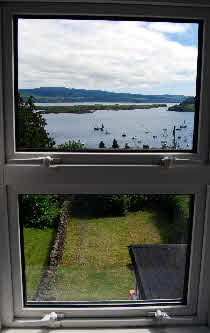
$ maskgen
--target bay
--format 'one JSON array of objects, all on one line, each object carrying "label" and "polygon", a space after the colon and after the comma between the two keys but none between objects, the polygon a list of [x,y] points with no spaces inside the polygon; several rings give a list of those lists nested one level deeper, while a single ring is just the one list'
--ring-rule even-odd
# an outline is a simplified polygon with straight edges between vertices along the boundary
[{"label": "bay", "polygon": [[[161,148],[164,141],[169,145],[173,145],[173,127],[179,128],[185,123],[187,127],[176,131],[176,139],[179,149],[192,149],[192,142],[194,127],[194,112],[178,112],[166,111],[169,106],[175,105],[175,103],[167,103],[167,107],[135,110],[100,110],[92,113],[76,114],[46,114],[42,116],[47,120],[46,130],[55,140],[57,145],[65,142],[74,140],[82,142],[84,146],[90,149],[94,149],[98,148],[100,141],[103,141],[107,149],[111,147],[115,138],[122,149],[127,144],[132,148],[142,148],[145,143],[152,148]],[[79,103],[37,103],[36,105],[63,106],[76,105]],[[96,103],[82,103],[85,104],[104,104],[109,105],[115,103]],[[94,130],[94,128],[103,126],[105,130]],[[134,103],[117,103],[120,104],[136,104]],[[141,103],[142,105],[153,103]],[[124,133],[126,136],[122,136]]]}]

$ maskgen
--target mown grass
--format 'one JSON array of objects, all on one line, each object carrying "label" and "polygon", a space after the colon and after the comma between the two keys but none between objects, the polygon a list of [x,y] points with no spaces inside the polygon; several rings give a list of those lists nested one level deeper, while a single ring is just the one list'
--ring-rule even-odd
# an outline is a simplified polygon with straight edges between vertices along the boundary
[{"label": "mown grass", "polygon": [[47,265],[48,257],[51,247],[53,241],[55,237],[55,230],[50,228],[43,230],[32,228],[24,228],[24,252],[25,264],[26,286],[26,290],[27,300],[31,300],[36,292],[40,282],[42,275],[42,271]]},{"label": "mown grass", "polygon": [[129,293],[130,289],[134,289],[134,275],[127,246],[133,244],[155,244],[168,243],[171,235],[171,226],[169,222],[168,214],[157,209],[149,208],[145,210],[133,213],[129,213],[124,217],[110,217],[90,219],[78,218],[72,218],[69,223],[67,234],[66,244],[62,261],[59,266],[53,288],[52,293],[58,301],[92,301],[115,300],[124,300],[129,299]]}]

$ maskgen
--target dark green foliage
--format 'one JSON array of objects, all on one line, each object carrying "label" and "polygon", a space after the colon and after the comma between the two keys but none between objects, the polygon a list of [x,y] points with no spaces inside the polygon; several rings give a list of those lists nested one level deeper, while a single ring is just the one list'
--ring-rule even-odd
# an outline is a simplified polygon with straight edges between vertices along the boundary
[{"label": "dark green foliage", "polygon": [[24,227],[43,229],[49,228],[53,228],[57,227],[57,224],[59,220],[60,210],[60,205],[55,195],[30,194],[26,194],[21,196],[21,210],[22,214],[21,219]]},{"label": "dark green foliage", "polygon": [[124,216],[128,210],[129,206],[129,197],[126,195],[113,195],[112,198],[112,210],[114,214],[115,215],[120,216]]},{"label": "dark green foliage", "polygon": [[29,148],[41,148],[39,149],[47,148],[51,148],[55,145],[55,141],[48,134],[45,129],[46,121],[43,117],[40,112],[35,111],[36,108],[33,102],[33,98],[34,97],[30,96],[25,103],[23,99],[19,94],[17,98],[18,106],[16,112],[16,117],[17,125],[16,129],[17,147],[18,149]]},{"label": "dark green foliage", "polygon": [[44,110],[40,112],[44,114],[52,113],[56,113],[54,114],[61,113],[72,113],[79,114],[88,113],[92,113],[97,110],[126,110],[147,109],[163,107],[167,107],[167,105],[165,104],[153,104],[147,105],[135,104],[137,105],[130,104],[132,105],[126,104],[127,105],[117,104],[110,105],[101,104],[85,105],[79,104],[81,105],[65,106],[59,106],[61,105],[55,106],[39,106],[39,110]]},{"label": "dark green foliage", "polygon": [[185,112],[194,112],[195,110],[195,97],[190,97],[186,99],[178,105],[175,105],[168,108],[168,111],[172,111]]},{"label": "dark green foliage", "polygon": [[102,140],[99,144],[99,148],[106,148],[104,142]]},{"label": "dark green foliage", "polygon": [[173,243],[186,243],[188,242],[189,232],[190,214],[191,204],[191,196],[187,195],[171,195],[165,194],[167,195],[156,195],[156,203],[157,201],[159,207],[164,210],[168,214],[170,218],[169,220],[173,229],[173,235],[172,239]]},{"label": "dark green foliage", "polygon": [[61,144],[56,147],[56,150],[66,152],[76,151],[80,151],[85,149],[84,145],[80,142],[80,140],[77,142],[73,140],[74,141],[70,141],[63,143],[65,144]]},{"label": "dark green foliage", "polygon": [[147,144],[143,144],[143,149],[149,149],[149,145]]},{"label": "dark green foliage", "polygon": [[119,148],[119,146],[116,139],[113,140],[112,148],[113,148],[116,149],[114,148]]},{"label": "dark green foliage", "polygon": [[129,199],[129,211],[134,212],[138,211],[143,209],[148,201],[148,199],[146,195],[134,194],[130,195],[128,195]]},{"label": "dark green foliage", "polygon": [[116,216],[124,216],[128,210],[129,206],[129,197],[126,195],[87,195],[89,196],[81,195],[74,195],[74,198],[72,198],[72,212],[73,216],[93,217]]}]

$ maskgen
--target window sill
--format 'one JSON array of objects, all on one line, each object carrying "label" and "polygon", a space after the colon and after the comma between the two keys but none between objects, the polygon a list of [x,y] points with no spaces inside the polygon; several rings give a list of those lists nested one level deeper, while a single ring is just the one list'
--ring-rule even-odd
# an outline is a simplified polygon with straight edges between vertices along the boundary
[{"label": "window sill", "polygon": [[[178,327],[162,328],[144,328],[116,329],[110,329],[112,328],[106,329],[95,329],[94,328],[94,333],[149,333],[210,333],[210,328],[209,328],[205,326],[192,326],[184,327],[176,326]],[[10,329],[4,329],[0,332],[5,333],[57,333],[62,331],[62,333],[92,333],[93,329],[57,329],[53,329],[51,330],[43,328],[44,329],[18,329],[12,328]]]}]

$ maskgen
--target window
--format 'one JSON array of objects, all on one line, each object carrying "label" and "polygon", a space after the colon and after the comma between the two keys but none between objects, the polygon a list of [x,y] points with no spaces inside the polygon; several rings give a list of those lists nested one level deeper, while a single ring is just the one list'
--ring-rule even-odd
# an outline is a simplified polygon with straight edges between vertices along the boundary
[{"label": "window", "polygon": [[[75,303],[84,304],[89,301],[89,305],[107,303],[111,305],[122,304],[161,304],[185,304],[187,296],[188,266],[193,214],[193,197],[189,195],[151,195],[137,194],[91,195],[35,195],[27,194],[19,197],[20,208],[20,224],[22,248],[23,283],[23,297],[25,305],[44,304],[51,306],[62,304],[74,305]],[[177,279],[172,280],[175,274]]]},{"label": "window", "polygon": [[[18,78],[18,90],[23,102],[17,100],[16,111],[16,151],[48,149],[55,151],[112,151],[117,152],[140,151],[196,151],[197,124],[199,109],[200,64],[202,25],[201,21],[183,21],[144,19],[95,18],[85,19],[75,17],[67,19],[50,18],[17,17],[14,24],[17,29],[17,55],[16,66]],[[31,95],[38,115],[40,112],[46,123],[47,138],[43,134],[23,130],[24,126],[30,128],[29,105],[23,106]],[[33,33],[34,44],[28,48]],[[24,107],[28,116],[25,120]],[[39,134],[39,139],[35,138]],[[35,107],[32,103],[31,108]]]},{"label": "window", "polygon": [[[208,115],[209,95],[209,49],[208,45],[209,35],[209,12],[206,7],[180,6],[174,3],[170,5],[133,5],[126,2],[119,4],[113,2],[109,4],[93,3],[49,3],[47,7],[33,3],[25,5],[17,2],[16,6],[7,4],[2,5],[1,73],[1,121],[0,159],[1,235],[1,296],[0,303],[2,323],[4,327],[32,327],[51,326],[51,322],[40,323],[41,318],[54,310],[58,314],[58,318],[54,323],[54,327],[117,327],[156,326],[160,323],[155,316],[163,312],[169,316],[171,320],[161,320],[161,325],[207,325],[208,320],[209,270],[209,186],[209,119]],[[177,149],[113,151],[61,151],[37,149],[16,149],[15,110],[17,91],[17,57],[16,23],[18,18],[25,19],[64,19],[71,17],[75,20],[96,17],[96,22],[101,19],[114,17],[123,21],[127,19],[134,23],[136,20],[156,22],[190,22],[204,28],[199,31],[198,64],[196,94],[198,116],[194,124],[195,142],[194,149],[184,150]],[[156,256],[159,250],[164,252],[164,246],[160,246],[158,250],[156,246],[145,247],[138,241],[129,243],[130,237],[126,242],[126,256],[129,252],[130,263],[134,270],[131,274],[133,284],[125,283],[131,293],[128,303],[118,297],[119,303],[110,296],[103,298],[101,293],[99,303],[87,297],[78,300],[77,295],[63,304],[57,300],[46,298],[38,302],[30,299],[30,281],[36,281],[29,278],[26,255],[26,245],[27,235],[23,238],[21,226],[27,215],[21,198],[46,197],[51,195],[65,198],[70,195],[81,199],[79,208],[82,212],[86,198],[96,197],[109,198],[125,196],[126,200],[134,196],[143,195],[154,199],[155,195],[165,199],[188,196],[190,203],[190,218],[187,230],[188,238],[180,244],[187,244],[186,264],[181,266],[184,270],[185,278],[181,277],[181,301],[179,295],[166,300],[161,296],[157,302],[152,296],[147,297],[147,287],[141,282],[146,271],[142,270],[144,253],[155,249]],[[64,277],[60,266],[61,274],[56,277],[58,283]],[[118,280],[117,288],[122,286],[122,281]],[[53,232],[47,237],[50,244]],[[85,278],[83,283],[89,283],[90,279]],[[185,126],[184,118],[180,125]],[[171,246],[172,251],[178,246]],[[120,236],[126,234],[119,231]],[[185,128],[180,128],[180,134]],[[53,214],[57,215],[55,207]],[[182,229],[181,236],[185,235]],[[29,202],[25,207],[30,207]],[[30,109],[30,103],[26,108]]]}]

